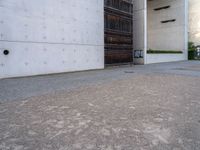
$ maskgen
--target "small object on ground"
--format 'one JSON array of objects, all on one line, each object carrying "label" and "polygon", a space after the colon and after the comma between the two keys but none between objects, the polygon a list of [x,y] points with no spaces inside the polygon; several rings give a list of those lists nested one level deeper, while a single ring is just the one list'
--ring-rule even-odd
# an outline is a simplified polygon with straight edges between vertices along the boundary
[{"label": "small object on ground", "polygon": [[134,71],[125,71],[125,73],[134,73]]}]

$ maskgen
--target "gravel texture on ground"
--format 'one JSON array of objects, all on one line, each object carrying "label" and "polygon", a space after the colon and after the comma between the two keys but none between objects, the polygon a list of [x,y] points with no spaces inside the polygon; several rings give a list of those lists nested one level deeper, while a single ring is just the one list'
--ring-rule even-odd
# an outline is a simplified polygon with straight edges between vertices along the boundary
[{"label": "gravel texture on ground", "polygon": [[[185,66],[176,64],[174,69],[159,70],[158,64],[154,68],[158,67],[156,70],[151,69],[145,72],[137,71],[140,69],[124,68],[126,69],[119,68],[119,70],[127,70],[125,77],[119,77],[123,74],[113,76],[114,79],[103,82],[103,78],[97,82],[93,82],[89,84],[82,83],[70,89],[67,88],[44,93],[33,96],[24,96],[23,99],[15,99],[9,96],[7,101],[3,97],[0,106],[0,149],[3,150],[200,150],[200,80],[198,72],[200,76],[200,66],[197,62],[193,62],[188,69],[188,63],[184,62]],[[7,79],[2,81],[5,89],[6,82],[11,84],[12,80],[19,82],[26,79]],[[105,75],[115,70],[112,69],[103,71]],[[178,72],[174,73],[174,70],[178,70],[182,72]],[[130,72],[131,69],[136,73]]]}]

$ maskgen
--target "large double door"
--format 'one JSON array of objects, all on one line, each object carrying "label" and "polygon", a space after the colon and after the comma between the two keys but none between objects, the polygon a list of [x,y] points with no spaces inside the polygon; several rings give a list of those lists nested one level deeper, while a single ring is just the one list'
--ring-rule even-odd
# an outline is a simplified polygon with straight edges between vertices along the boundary
[{"label": "large double door", "polygon": [[105,64],[117,64],[128,63],[133,61],[133,7],[132,0],[104,0],[104,15],[105,19],[104,28],[105,32],[104,36],[105,40]]}]

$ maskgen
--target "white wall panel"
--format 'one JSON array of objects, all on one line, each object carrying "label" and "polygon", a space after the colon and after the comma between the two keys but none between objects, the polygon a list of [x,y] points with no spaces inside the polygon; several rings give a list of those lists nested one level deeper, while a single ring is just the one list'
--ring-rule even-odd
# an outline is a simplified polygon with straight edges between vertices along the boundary
[{"label": "white wall panel", "polygon": [[157,63],[170,62],[180,61],[185,60],[185,54],[147,54],[147,59],[146,63],[149,64]]},{"label": "white wall panel", "polygon": [[[185,51],[185,12],[185,4],[184,0],[159,0],[155,1],[149,1],[148,4],[148,49],[161,50],[174,50]],[[156,8],[162,7],[164,6],[168,6],[169,4],[170,8],[157,11],[153,10]],[[177,21],[173,22],[165,23],[161,23],[161,21],[170,20],[170,19],[174,19]]]},{"label": "white wall panel", "polygon": [[[134,50],[144,50],[144,58],[134,58],[134,62],[138,64],[142,64],[160,62],[174,61],[181,60],[186,60],[187,58],[187,14],[187,0],[155,0],[151,1],[145,0],[134,0],[134,6],[133,35],[133,40]],[[168,55],[164,54],[158,55],[153,55],[147,54],[147,49],[160,50],[176,50],[183,51],[183,55]],[[169,9],[165,9],[158,11],[154,11],[155,8],[163,7],[163,6],[171,5]],[[176,19],[176,21],[174,22],[164,24],[160,22],[170,19]]]},{"label": "white wall panel", "polygon": [[1,57],[0,61],[1,73],[1,77],[25,76],[42,74],[46,74],[62,72],[74,71],[81,70],[98,69],[103,68],[103,63],[104,56],[102,52],[103,46],[75,45],[53,44],[45,44],[43,43],[39,44],[33,43],[5,42],[1,42],[1,46],[7,48],[8,46],[11,50],[9,56],[5,56]]},{"label": "white wall panel", "polygon": [[[94,69],[99,69],[104,67],[104,9],[103,0],[28,0],[30,1],[24,0],[0,0],[1,9],[0,10],[0,78],[8,77],[25,76],[43,74],[66,72]],[[9,49],[10,54],[6,56],[2,54],[5,49]]]},{"label": "white wall panel", "polygon": [[[147,30],[146,19],[147,11],[146,4],[146,0],[133,0],[133,50],[143,50],[144,54],[144,58],[146,55],[146,39],[147,33],[146,28]],[[137,64],[143,64],[145,63],[143,58],[141,59],[134,58],[134,63]]]},{"label": "white wall panel", "polygon": [[[187,60],[187,46],[188,40],[187,35],[188,37],[187,21],[188,23],[187,16],[188,10],[187,6],[188,0],[159,0],[155,1],[148,1],[148,20],[148,24],[147,22],[148,28],[148,40],[147,49],[158,50],[169,50],[182,51],[183,53],[182,55],[180,54],[147,54],[146,61],[146,63],[166,62],[183,60]],[[170,8],[157,11],[153,10],[156,8],[163,7],[166,6],[170,6]],[[175,18],[175,22],[163,23],[161,23],[161,21],[170,20]]]}]

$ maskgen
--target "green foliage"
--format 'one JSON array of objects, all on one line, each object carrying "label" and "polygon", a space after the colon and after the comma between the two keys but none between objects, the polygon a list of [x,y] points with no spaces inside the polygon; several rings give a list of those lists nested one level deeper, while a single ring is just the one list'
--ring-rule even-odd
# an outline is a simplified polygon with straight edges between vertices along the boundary
[{"label": "green foliage", "polygon": [[188,59],[190,60],[194,60],[195,52],[196,51],[190,50],[188,52]]},{"label": "green foliage", "polygon": [[195,55],[195,51],[196,47],[194,43],[192,42],[188,42],[188,59],[190,60],[194,60]]},{"label": "green foliage", "polygon": [[182,51],[172,50],[154,50],[150,49],[146,52],[149,54],[182,54],[183,52]]},{"label": "green foliage", "polygon": [[196,47],[194,43],[192,42],[188,42],[188,50],[191,51],[195,51]]}]

